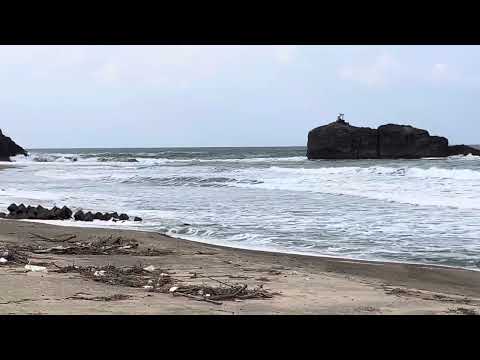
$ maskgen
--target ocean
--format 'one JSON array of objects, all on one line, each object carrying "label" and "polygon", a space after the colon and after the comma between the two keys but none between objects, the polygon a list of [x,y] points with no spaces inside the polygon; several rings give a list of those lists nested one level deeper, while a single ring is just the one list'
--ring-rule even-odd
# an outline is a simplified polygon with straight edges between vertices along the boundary
[{"label": "ocean", "polygon": [[271,147],[267,148],[176,148],[122,149],[65,149],[31,150],[28,158],[16,157],[8,168],[0,171],[0,211],[5,211],[10,202],[47,206],[69,206],[74,210],[123,212],[145,219],[142,223],[127,222],[123,223],[103,222],[84,223],[71,221],[50,223],[67,225],[124,228],[154,231],[179,238],[234,247],[356,259],[432,264],[476,269],[480,269],[480,156],[457,156],[441,159],[401,160],[306,160],[306,147]]}]

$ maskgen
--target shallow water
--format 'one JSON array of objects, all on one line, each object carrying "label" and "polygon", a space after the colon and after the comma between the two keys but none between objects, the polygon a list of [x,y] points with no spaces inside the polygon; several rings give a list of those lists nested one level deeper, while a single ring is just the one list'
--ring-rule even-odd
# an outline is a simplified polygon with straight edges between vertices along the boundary
[{"label": "shallow water", "polygon": [[96,211],[120,211],[145,218],[142,224],[92,224],[107,226],[118,226],[156,231],[183,238],[231,246],[372,260],[401,261],[480,269],[480,156],[458,156],[442,159],[402,160],[310,161],[305,158],[306,149],[302,147],[278,148],[91,149],[32,150],[30,158],[16,157],[14,165],[0,172],[0,211],[4,211],[11,202],[48,206],[68,206]]}]

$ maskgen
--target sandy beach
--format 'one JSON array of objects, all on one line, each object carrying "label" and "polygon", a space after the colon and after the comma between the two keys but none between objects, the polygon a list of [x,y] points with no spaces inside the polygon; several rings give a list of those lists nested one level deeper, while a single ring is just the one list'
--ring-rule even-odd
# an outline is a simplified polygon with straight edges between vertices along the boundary
[{"label": "sandy beach", "polygon": [[116,40],[114,46],[55,45],[29,46],[12,44],[2,48],[4,97],[0,130],[0,314],[275,315],[480,315],[480,146],[476,86],[480,48],[472,46],[335,45],[198,45],[124,45]]},{"label": "sandy beach", "polygon": [[[0,265],[0,314],[283,314],[475,314],[480,312],[480,272],[445,267],[373,262],[283,254],[227,248],[177,239],[150,232],[54,226],[24,221],[0,220],[0,247],[27,256],[21,261],[9,261]],[[166,287],[205,286],[229,288],[240,284],[254,290],[259,286],[272,297],[223,300],[208,302],[201,296],[182,296],[177,293],[151,291],[141,286],[134,287],[103,282],[93,276],[77,271],[64,271],[60,269],[74,269],[93,267],[99,270],[108,265],[113,269],[122,269],[134,266],[141,268],[152,266],[170,281]],[[93,254],[75,252],[75,246],[104,239],[117,239],[118,244],[135,241],[139,245],[127,253]],[[25,263],[46,267],[47,272],[26,271]]]}]

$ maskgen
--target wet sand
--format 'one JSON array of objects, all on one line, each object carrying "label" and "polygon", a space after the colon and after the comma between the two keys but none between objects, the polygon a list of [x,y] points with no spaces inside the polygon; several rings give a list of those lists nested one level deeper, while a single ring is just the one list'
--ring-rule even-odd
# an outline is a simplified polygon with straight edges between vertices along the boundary
[{"label": "wet sand", "polygon": [[[95,238],[118,237],[137,240],[141,249],[151,248],[164,253],[157,256],[145,256],[141,254],[117,255],[69,255],[27,253],[31,263],[47,265],[48,273],[26,271],[23,264],[0,264],[0,314],[265,314],[480,314],[480,272],[445,267],[373,262],[284,254],[227,248],[177,239],[149,232],[56,226],[22,221],[0,220],[0,245],[6,246],[41,247],[57,245],[36,236],[52,239],[75,237],[73,241],[88,241]],[[210,285],[242,283],[252,287],[260,285],[266,290],[276,294],[273,298],[224,301],[219,305],[166,293],[152,293],[144,289],[107,284],[83,277],[77,273],[59,273],[57,268],[74,264],[82,266],[98,266],[113,265],[119,267],[138,265],[145,266],[152,265],[169,274],[182,285]]]}]

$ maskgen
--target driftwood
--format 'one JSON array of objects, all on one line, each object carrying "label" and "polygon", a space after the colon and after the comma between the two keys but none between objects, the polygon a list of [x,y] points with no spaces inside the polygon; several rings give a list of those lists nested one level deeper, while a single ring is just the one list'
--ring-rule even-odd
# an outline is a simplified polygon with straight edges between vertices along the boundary
[{"label": "driftwood", "polygon": [[71,240],[77,237],[76,235],[72,234],[67,234],[65,239],[51,238],[37,234],[33,233],[29,233],[29,235],[36,237],[40,239],[52,242],[63,242]]},{"label": "driftwood", "polygon": [[174,296],[182,296],[187,297],[193,299],[197,301],[203,301],[211,303],[217,305],[222,305],[222,303],[217,301],[211,300],[205,297],[191,295],[191,294],[184,293],[178,292],[173,292]]},{"label": "driftwood", "polygon": [[191,285],[179,286],[174,293],[186,294],[196,296],[200,296],[203,298],[214,301],[218,300],[229,301],[227,300],[248,299],[261,299],[272,298],[275,294],[264,290],[262,286],[249,290],[247,284],[235,284],[228,287],[215,287],[195,285]]},{"label": "driftwood", "polygon": [[108,284],[113,285],[140,288],[145,288],[145,286],[151,286],[152,290],[156,291],[165,286],[169,286],[173,285],[173,280],[169,275],[164,273],[160,268],[153,271],[146,270],[140,266],[127,267],[121,268],[111,265],[100,267],[89,266],[87,267],[71,265],[70,266],[62,267],[55,265],[58,269],[57,272],[64,273],[77,273],[91,280]]},{"label": "driftwood", "polygon": [[7,262],[4,264],[0,264],[0,266],[3,265],[23,265],[28,263],[28,257],[23,251],[16,247],[10,246],[8,246],[0,244],[0,258],[4,258]]},{"label": "driftwood", "polygon": [[[125,239],[119,236],[117,237],[110,236],[106,238],[98,238],[88,241],[69,242],[68,245],[62,245],[51,247],[32,246],[32,245],[23,246],[22,249],[28,251],[38,254],[46,254],[48,253],[60,255],[120,255],[157,256],[173,254],[174,251],[167,249],[153,249],[149,248],[143,249],[138,249],[139,245],[138,241],[131,239]],[[37,234],[31,234],[31,235],[50,242],[64,242],[72,239],[76,237],[74,234],[63,240],[50,238]]]},{"label": "driftwood", "polygon": [[207,276],[205,277],[209,279],[210,279],[219,283],[223,285],[230,286],[228,287],[232,287],[234,286],[227,283],[221,281],[217,279]]},{"label": "driftwood", "polygon": [[57,272],[64,273],[77,273],[84,277],[94,281],[105,283],[111,285],[124,286],[144,289],[151,292],[170,293],[175,296],[179,295],[199,301],[204,301],[218,305],[222,304],[218,301],[228,301],[250,299],[268,299],[273,297],[277,293],[272,293],[264,289],[261,285],[253,289],[249,289],[247,284],[231,284],[212,278],[209,279],[218,282],[221,286],[216,287],[204,285],[180,285],[182,281],[173,277],[159,269],[150,270],[146,270],[140,266],[120,268],[110,265],[109,266],[97,267],[92,266],[86,267],[72,265],[63,267],[54,264],[58,268]]},{"label": "driftwood", "polygon": [[97,296],[91,297],[85,296],[78,294],[74,295],[66,298],[66,299],[77,300],[98,301],[102,301],[106,302],[113,301],[118,301],[130,299],[133,296],[122,294],[116,294],[109,296]]}]

